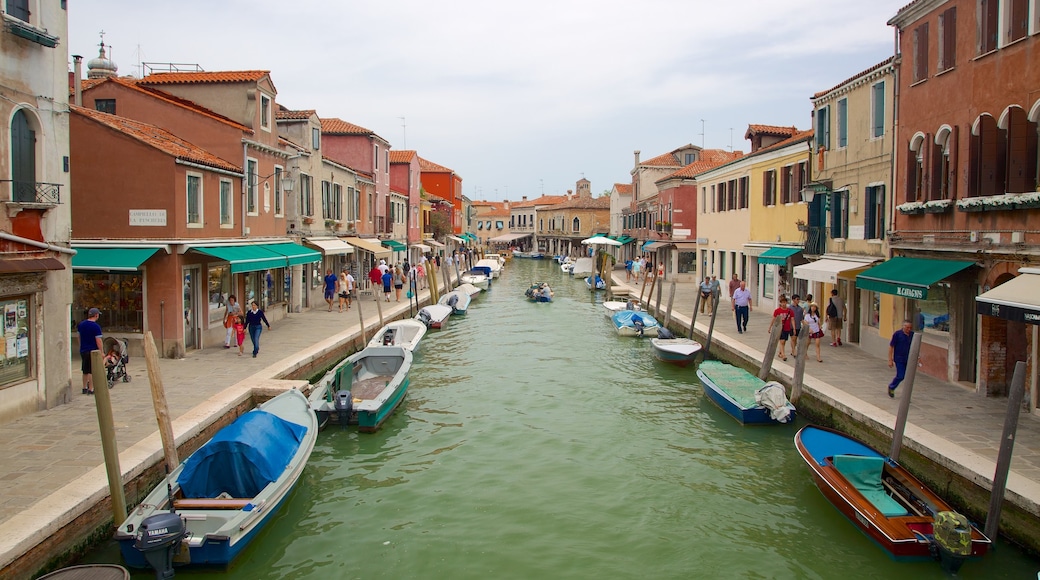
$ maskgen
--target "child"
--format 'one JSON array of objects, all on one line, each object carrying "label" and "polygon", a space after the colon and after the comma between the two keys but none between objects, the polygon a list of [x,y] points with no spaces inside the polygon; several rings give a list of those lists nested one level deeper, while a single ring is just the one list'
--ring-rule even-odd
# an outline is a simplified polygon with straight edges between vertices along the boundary
[{"label": "child", "polygon": [[120,359],[119,348],[114,342],[110,347],[109,353],[105,356],[104,361],[105,367],[110,369],[116,366]]},{"label": "child", "polygon": [[239,316],[235,318],[234,327],[237,339],[237,343],[239,351],[238,356],[242,356],[244,351],[244,342],[246,331],[244,317]]}]

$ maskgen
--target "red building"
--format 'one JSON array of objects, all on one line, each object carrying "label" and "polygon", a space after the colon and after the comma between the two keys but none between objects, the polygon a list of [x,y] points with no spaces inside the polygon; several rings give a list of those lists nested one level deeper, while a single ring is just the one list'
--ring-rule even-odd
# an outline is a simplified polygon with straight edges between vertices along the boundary
[{"label": "red building", "polygon": [[427,192],[448,201],[452,205],[451,218],[452,232],[456,234],[462,234],[465,225],[462,213],[463,204],[462,185],[462,178],[451,169],[437,164],[420,157],[421,179],[422,188]]}]

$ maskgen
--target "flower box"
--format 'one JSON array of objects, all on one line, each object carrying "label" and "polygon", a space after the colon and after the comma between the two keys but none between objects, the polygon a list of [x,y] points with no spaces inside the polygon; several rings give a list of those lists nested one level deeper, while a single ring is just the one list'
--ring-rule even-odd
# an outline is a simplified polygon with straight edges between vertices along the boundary
[{"label": "flower box", "polygon": [[914,215],[923,213],[925,205],[921,202],[909,202],[896,206],[896,208],[901,214],[908,215]]},{"label": "flower box", "polygon": [[309,225],[314,223],[314,218],[309,216],[305,216],[304,218],[303,216],[302,222]]},{"label": "flower box", "polygon": [[947,213],[953,205],[953,200],[932,200],[924,203],[923,206],[923,212],[936,214],[941,213]]},{"label": "flower box", "polygon": [[1032,200],[1030,201],[1016,201],[1015,205],[1016,209],[1031,209],[1040,208],[1040,200]]}]

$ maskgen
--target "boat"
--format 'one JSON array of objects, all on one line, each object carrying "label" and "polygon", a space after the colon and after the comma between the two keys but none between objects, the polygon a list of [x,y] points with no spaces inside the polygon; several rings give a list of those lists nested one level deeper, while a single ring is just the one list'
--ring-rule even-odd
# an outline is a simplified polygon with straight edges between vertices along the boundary
[{"label": "boat", "polygon": [[484,259],[491,260],[497,260],[500,265],[504,268],[506,263],[506,259],[503,255],[496,253],[487,253],[484,255]]},{"label": "boat", "polygon": [[574,276],[578,276],[582,277],[592,275],[594,268],[594,263],[592,258],[584,257],[586,258],[579,258],[575,261],[570,273]]},{"label": "boat", "polygon": [[459,279],[460,283],[469,284],[484,289],[488,289],[491,278],[491,269],[488,267],[475,267],[461,274]]},{"label": "boat", "polygon": [[553,292],[548,283],[544,282],[540,282],[531,285],[525,292],[525,295],[530,302],[552,302]]},{"label": "boat", "polygon": [[428,328],[435,329],[443,329],[447,324],[449,318],[453,311],[452,307],[438,304],[431,304],[420,309],[414,318],[425,324]]},{"label": "boat", "polygon": [[860,530],[896,560],[934,559],[937,554],[947,572],[955,572],[966,558],[979,558],[988,552],[992,542],[980,530],[896,462],[858,441],[835,430],[809,425],[798,431],[794,439],[796,448],[809,467],[816,485],[827,499]]},{"label": "boat", "polygon": [[785,423],[793,423],[796,415],[796,409],[787,399],[783,386],[773,381],[767,382],[738,367],[717,361],[704,361],[698,366],[697,373],[704,392],[708,398],[743,425],[765,425]]},{"label": "boat", "polygon": [[485,258],[477,261],[474,267],[481,268],[488,268],[492,278],[500,278],[503,268],[504,259],[501,263],[498,258],[490,259],[492,258]]},{"label": "boat", "polygon": [[467,283],[463,283],[456,287],[457,291],[464,292],[472,298],[478,296],[482,290],[482,289],[475,286]]},{"label": "boat", "polygon": [[546,256],[545,255],[544,253],[540,251],[534,250],[535,251],[528,252],[528,254],[526,257],[533,259],[542,259]]},{"label": "boat", "polygon": [[438,304],[450,307],[453,315],[464,315],[466,312],[471,301],[470,295],[465,291],[456,289],[446,293],[439,298]]},{"label": "boat", "polygon": [[620,310],[610,317],[619,336],[646,337],[657,337],[660,325],[656,319],[649,314],[645,312],[631,310]]},{"label": "boat", "polygon": [[367,346],[400,346],[414,352],[427,331],[427,326],[421,322],[411,318],[393,321],[387,324],[374,335]]},{"label": "boat", "polygon": [[314,385],[309,397],[310,407],[321,426],[333,417],[342,425],[357,424],[360,432],[376,432],[403,400],[409,385],[408,375],[413,357],[412,351],[402,346],[370,346],[342,361]]},{"label": "boat", "polygon": [[572,271],[575,263],[568,258],[567,261],[562,262],[560,266],[561,272],[569,275]]},{"label": "boat", "polygon": [[[602,290],[606,288],[606,283],[599,275],[595,275],[595,290]],[[591,290],[593,286],[592,281],[592,276],[583,278],[587,288]]]},{"label": "boat", "polygon": [[115,536],[126,564],[135,568],[154,568],[158,577],[171,578],[175,553],[179,564],[226,566],[232,562],[269,521],[273,519],[299,479],[314,447],[319,425],[307,399],[300,391],[292,389],[283,392],[223,428],[166,476],[117,528]]},{"label": "boat", "polygon": [[633,299],[626,301],[604,301],[602,304],[605,314],[608,318],[612,317],[614,313],[624,310],[630,310],[641,311],[642,309],[639,303]]},{"label": "boat", "polygon": [[674,337],[668,329],[663,328],[658,331],[658,336],[651,339],[652,351],[658,360],[684,367],[695,359],[703,347],[699,342],[685,337]]}]

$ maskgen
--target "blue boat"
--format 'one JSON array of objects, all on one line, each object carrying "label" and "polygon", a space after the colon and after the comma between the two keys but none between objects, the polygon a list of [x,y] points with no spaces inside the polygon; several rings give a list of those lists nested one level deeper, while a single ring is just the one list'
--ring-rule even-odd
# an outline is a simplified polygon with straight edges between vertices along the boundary
[{"label": "blue boat", "polygon": [[[154,489],[116,530],[115,536],[126,564],[136,568],[152,567],[160,571],[173,565],[170,559],[177,555],[177,564],[226,566],[232,562],[278,511],[299,479],[314,447],[318,429],[316,418],[303,394],[294,389],[284,392],[235,420],[185,460]],[[156,554],[166,551],[163,557],[155,558]]]},{"label": "blue boat", "polygon": [[345,359],[325,375],[313,388],[309,398],[311,407],[322,426],[332,417],[342,424],[357,424],[360,432],[376,432],[403,400],[410,384],[409,373],[413,357],[411,350],[402,346],[371,346]]},{"label": "blue boat", "polygon": [[[595,289],[602,290],[606,288],[606,282],[599,275],[595,275]],[[584,281],[587,287],[591,290],[593,285],[590,279],[592,277],[585,277]]]},{"label": "blue boat", "polygon": [[611,317],[612,322],[619,336],[646,337],[654,338],[658,336],[660,325],[658,321],[652,316],[646,312],[631,310],[622,310],[614,313]]},{"label": "blue boat", "polygon": [[539,282],[531,285],[525,292],[525,297],[532,302],[552,302],[553,292],[550,286],[545,282]]},{"label": "blue boat", "polygon": [[698,366],[697,373],[704,392],[710,400],[743,425],[766,425],[795,422],[796,409],[786,398],[782,385],[774,382],[766,382],[738,367],[717,361],[705,361]]}]

